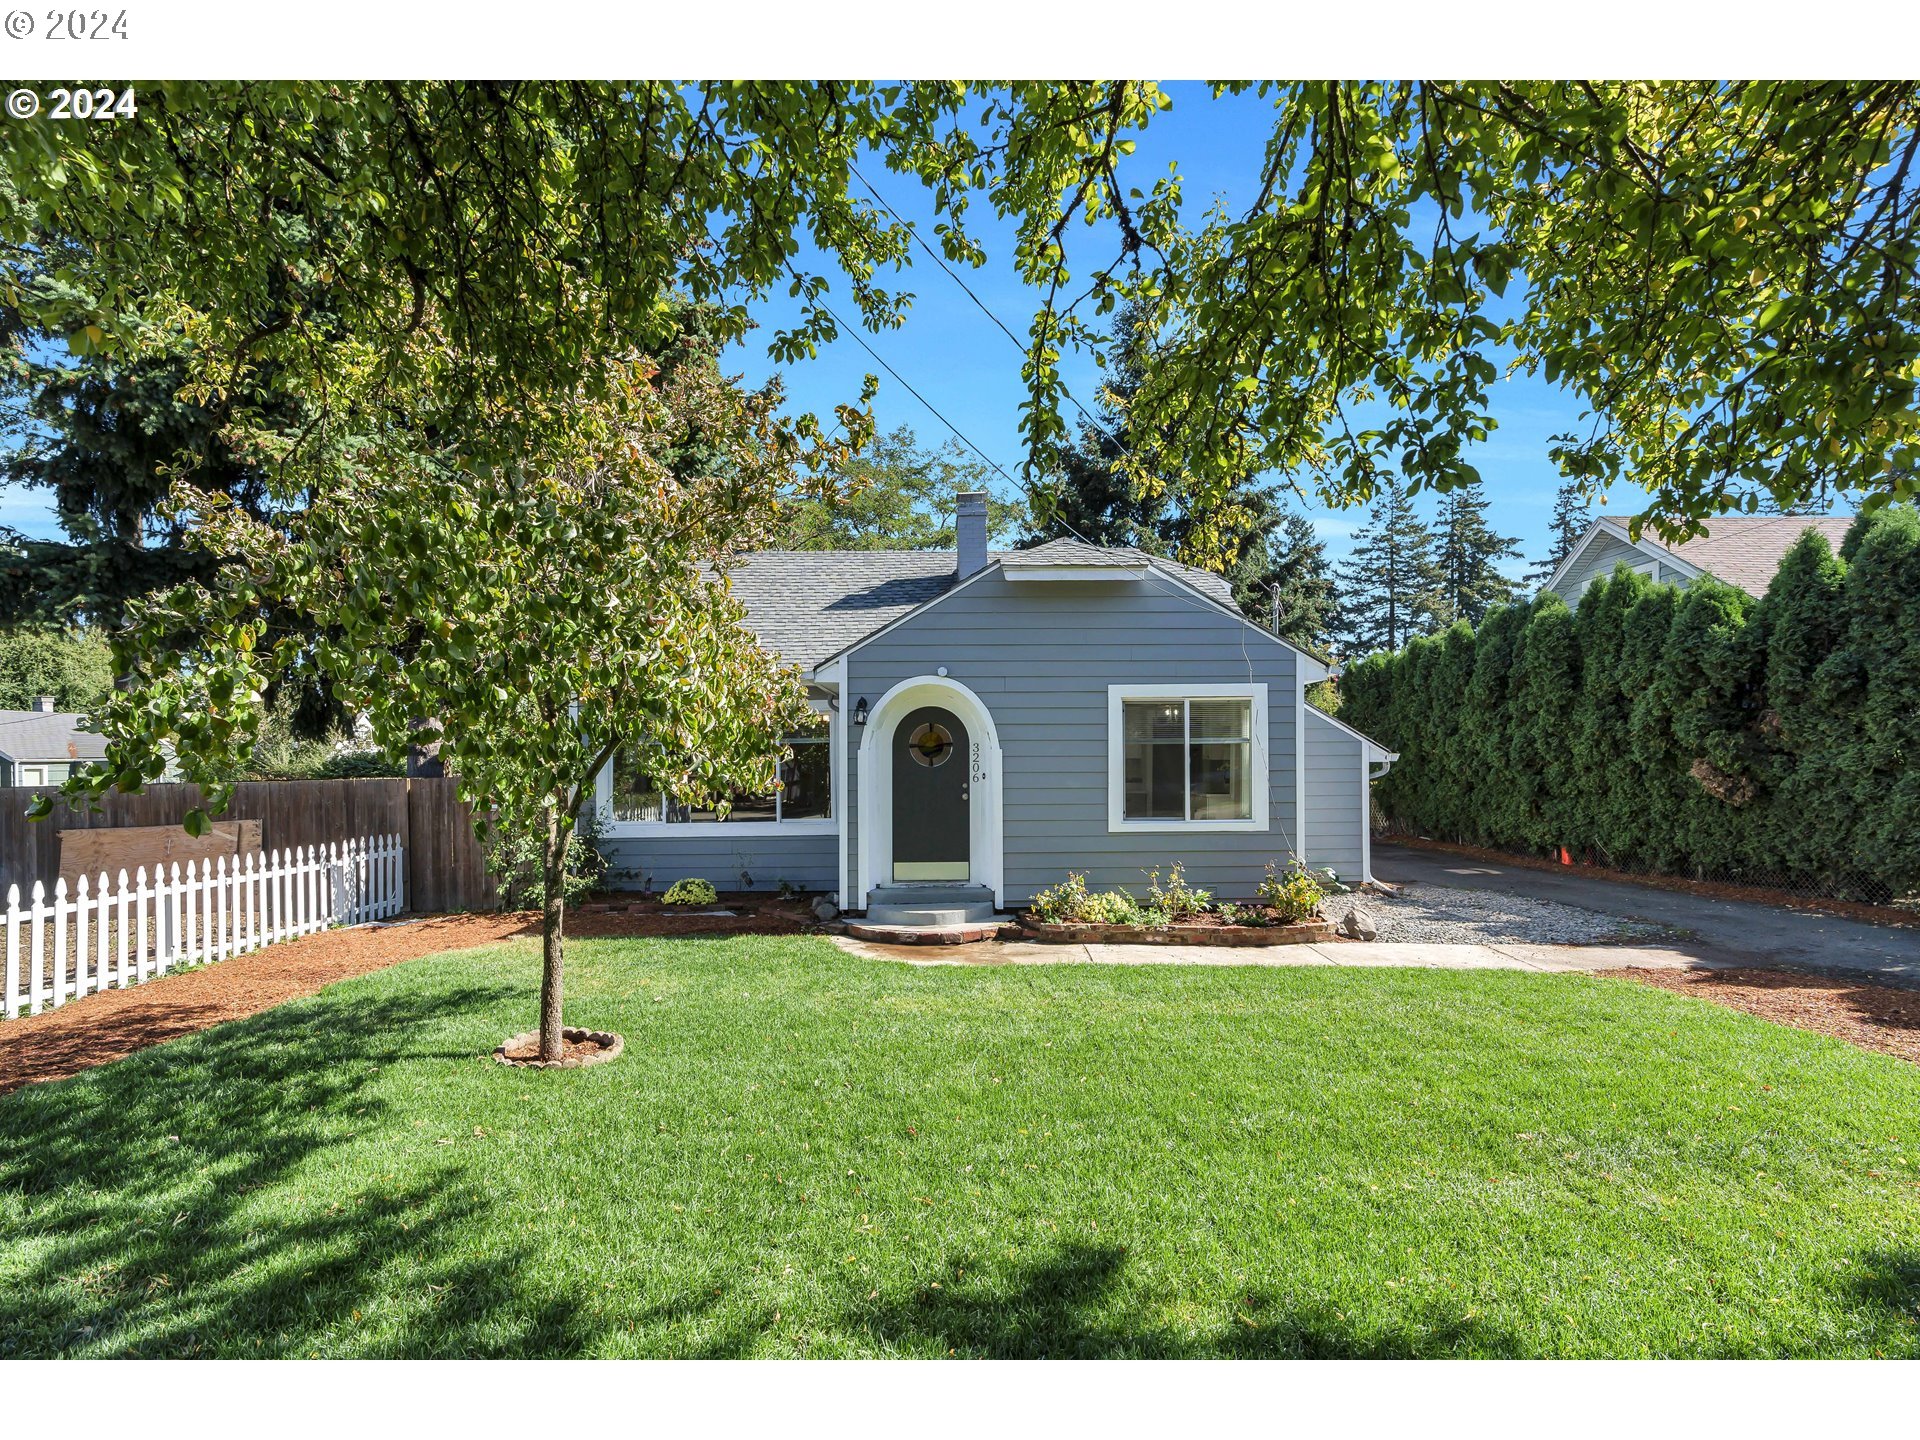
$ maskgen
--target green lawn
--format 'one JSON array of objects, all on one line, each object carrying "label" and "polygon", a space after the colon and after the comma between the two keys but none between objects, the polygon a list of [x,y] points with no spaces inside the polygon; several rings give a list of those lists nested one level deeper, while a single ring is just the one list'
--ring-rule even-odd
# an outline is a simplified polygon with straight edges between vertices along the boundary
[{"label": "green lawn", "polygon": [[416,961],[56,1085],[0,1097],[0,1355],[1585,1355],[1904,1355],[1920,1354],[1920,1068],[1631,983],[1506,972],[1086,967],[913,969],[850,958],[816,939],[573,943],[569,1019],[625,1033],[625,1057],[585,1073],[508,1072],[482,1054],[532,1017],[536,964],[531,942]]}]

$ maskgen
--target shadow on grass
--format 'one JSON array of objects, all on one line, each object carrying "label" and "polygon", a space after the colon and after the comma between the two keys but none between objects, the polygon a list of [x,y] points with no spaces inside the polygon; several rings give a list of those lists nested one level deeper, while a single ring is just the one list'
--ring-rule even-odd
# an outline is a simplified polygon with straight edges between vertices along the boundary
[{"label": "shadow on grass", "polygon": [[[283,1007],[56,1085],[36,1086],[0,1100],[0,1202],[15,1209],[2,1247],[7,1283],[0,1287],[0,1355],[461,1355],[570,1354],[590,1349],[594,1331],[572,1303],[522,1293],[515,1281],[525,1255],[515,1249],[474,1255],[470,1228],[490,1198],[453,1158],[422,1171],[395,1160],[406,1179],[386,1187],[367,1175],[351,1193],[326,1173],[328,1152],[391,1118],[372,1086],[385,1067],[401,1061],[479,1058],[420,1046],[409,1039],[430,1022],[483,1008],[512,993],[500,987],[469,986],[447,991]],[[273,1214],[248,1203],[263,1188],[285,1197],[286,1210]]]},{"label": "shadow on grass", "polygon": [[1183,1330],[1127,1313],[1130,1304],[1121,1287],[1128,1256],[1121,1247],[1074,1245],[1028,1267],[1011,1280],[953,1281],[852,1307],[843,1320],[849,1330],[871,1336],[882,1348],[992,1358],[1392,1358],[1444,1355],[1518,1355],[1526,1352],[1514,1336],[1456,1316],[1409,1317],[1384,1330],[1374,1327],[1363,1331],[1332,1305],[1292,1304],[1271,1295],[1244,1296],[1225,1326]]}]

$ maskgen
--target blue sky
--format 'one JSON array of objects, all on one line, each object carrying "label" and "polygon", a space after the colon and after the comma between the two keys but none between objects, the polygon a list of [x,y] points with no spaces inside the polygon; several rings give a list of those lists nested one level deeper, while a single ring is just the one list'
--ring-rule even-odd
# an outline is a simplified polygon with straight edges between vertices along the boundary
[{"label": "blue sky", "polygon": [[[1019,432],[1021,355],[1015,346],[923,252],[911,271],[879,280],[886,288],[911,290],[916,297],[904,328],[877,335],[862,331],[866,342],[987,455],[1016,478],[1024,452]],[[1169,84],[1173,108],[1152,121],[1122,176],[1144,189],[1178,160],[1189,216],[1221,198],[1231,210],[1243,209],[1257,187],[1264,147],[1274,119],[1270,102],[1249,94],[1216,101],[1202,84]],[[1551,435],[1574,427],[1582,408],[1571,396],[1534,376],[1499,381],[1493,409],[1499,429],[1467,453],[1484,478],[1492,525],[1521,541],[1524,556],[1515,573],[1547,550],[1549,517],[1560,478],[1547,453]],[[758,309],[765,331],[748,339],[733,361],[754,382],[780,369],[795,408],[824,410],[856,395],[866,372],[880,375],[876,414],[883,431],[908,423],[924,445],[943,443],[951,432],[877,365],[855,340],[844,336],[801,367],[777,367],[764,355],[768,332],[795,322],[799,309],[783,295]],[[1015,334],[1024,336],[1039,298],[1013,271],[1013,227],[996,222],[988,205],[976,204],[967,219],[990,256],[984,269],[960,271],[969,286]],[[932,210],[915,183],[875,165],[860,168],[888,202],[934,242]],[[1364,510],[1308,510],[1335,560],[1347,553],[1349,536],[1365,521]],[[1073,394],[1090,407],[1098,382],[1098,368],[1085,357],[1069,358],[1065,371]],[[1069,240],[1079,274],[1110,258],[1094,231],[1077,228]],[[1639,509],[1645,499],[1637,487],[1620,486],[1608,498],[1609,507]],[[851,321],[856,309],[843,282],[829,301],[843,320]],[[803,261],[833,274],[809,248]],[[1430,514],[1434,496],[1419,501]]]},{"label": "blue sky", "polygon": [[[864,338],[912,385],[1010,475],[1017,475],[1023,453],[1018,426],[1021,391],[1019,350],[947,275],[922,254],[911,271],[881,278],[886,288],[911,290],[915,297],[904,328]],[[1190,215],[1220,197],[1231,208],[1243,208],[1255,185],[1273,114],[1269,103],[1251,95],[1215,101],[1201,84],[1169,85],[1174,106],[1151,124],[1123,175],[1144,188],[1178,160]],[[1548,437],[1576,421],[1580,406],[1557,387],[1525,376],[1499,382],[1493,408],[1500,428],[1468,454],[1485,479],[1491,522],[1503,533],[1520,538],[1527,562],[1543,554],[1558,476],[1547,455]],[[876,413],[883,431],[907,423],[927,446],[945,442],[947,429],[847,335],[797,367],[776,367],[764,351],[772,331],[795,322],[797,307],[782,293],[755,309],[762,328],[729,356],[729,364],[755,383],[780,368],[794,408],[828,411],[835,402],[856,398],[865,373],[880,374]],[[1012,227],[997,223],[988,204],[976,202],[968,221],[990,256],[984,269],[962,272],[972,290],[1017,334],[1024,335],[1038,299],[1012,270]],[[933,241],[931,209],[917,185],[876,163],[861,168],[889,202]],[[50,507],[41,494],[0,487],[0,523],[34,535],[58,534]],[[1364,520],[1364,512],[1309,510],[1334,559],[1348,551],[1348,537]],[[1066,373],[1072,393],[1090,405],[1097,386],[1097,368],[1085,357],[1067,357]],[[1076,228],[1078,271],[1109,258],[1097,232]],[[1612,508],[1639,508],[1643,497],[1634,487],[1621,487],[1608,499]],[[842,280],[829,301],[845,321],[856,309]],[[837,276],[809,250],[802,263]]]}]

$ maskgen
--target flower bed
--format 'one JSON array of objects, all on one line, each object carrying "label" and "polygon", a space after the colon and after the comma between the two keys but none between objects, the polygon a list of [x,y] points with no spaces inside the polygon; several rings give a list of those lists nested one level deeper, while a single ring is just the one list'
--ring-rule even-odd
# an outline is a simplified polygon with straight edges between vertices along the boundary
[{"label": "flower bed", "polygon": [[1331,875],[1312,872],[1296,860],[1270,864],[1256,904],[1218,903],[1209,892],[1188,886],[1180,864],[1173,865],[1164,884],[1159,871],[1148,871],[1147,897],[1143,902],[1125,891],[1089,892],[1082,875],[1070,874],[1065,882],[1038,893],[1017,923],[1024,938],[1050,942],[1252,946],[1326,941],[1334,939],[1334,926],[1319,916],[1319,904],[1329,889],[1340,888]]},{"label": "flower bed", "polygon": [[1332,941],[1336,936],[1332,922],[1320,919],[1268,924],[1186,922],[1161,926],[1040,921],[1025,911],[1018,920],[1021,938],[1038,942],[1232,946],[1261,946]]}]

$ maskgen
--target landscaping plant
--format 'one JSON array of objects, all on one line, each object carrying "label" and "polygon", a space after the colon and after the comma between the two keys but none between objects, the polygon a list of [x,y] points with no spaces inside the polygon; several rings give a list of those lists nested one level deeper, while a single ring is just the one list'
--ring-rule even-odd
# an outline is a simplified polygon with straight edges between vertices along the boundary
[{"label": "landscaping plant", "polygon": [[1148,907],[1161,912],[1174,921],[1194,918],[1209,911],[1214,906],[1211,892],[1189,887],[1185,880],[1183,863],[1174,861],[1164,885],[1158,868],[1147,872],[1149,884]]},{"label": "landscaping plant", "polygon": [[718,897],[715,887],[706,879],[689,877],[675,881],[662,896],[662,904],[677,906],[708,905],[716,902]]},{"label": "landscaping plant", "polygon": [[1398,824],[1441,839],[1536,851],[1564,847],[1607,863],[1678,873],[1812,884],[1867,900],[1920,892],[1920,572],[1920,512],[1892,504],[1855,521],[1837,555],[1818,532],[1801,536],[1759,600],[1715,580],[1660,586],[1622,566],[1590,586],[1573,612],[1553,593],[1494,611],[1476,632],[1463,624],[1353,666],[1342,679],[1342,717],[1401,753],[1393,769],[1372,788],[1382,810]]},{"label": "landscaping plant", "polygon": [[1325,893],[1321,880],[1296,857],[1283,863],[1269,862],[1265,875],[1258,887],[1259,898],[1277,921],[1284,923],[1298,923],[1316,916]]}]

